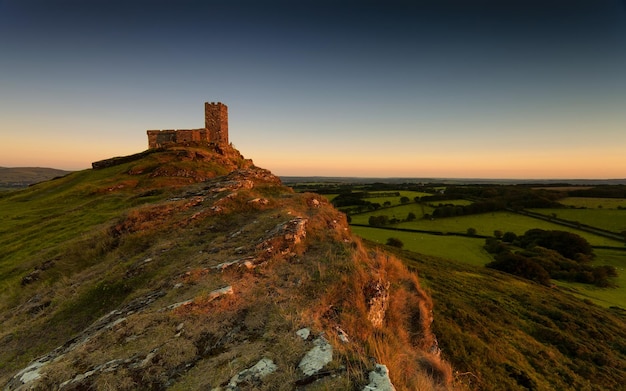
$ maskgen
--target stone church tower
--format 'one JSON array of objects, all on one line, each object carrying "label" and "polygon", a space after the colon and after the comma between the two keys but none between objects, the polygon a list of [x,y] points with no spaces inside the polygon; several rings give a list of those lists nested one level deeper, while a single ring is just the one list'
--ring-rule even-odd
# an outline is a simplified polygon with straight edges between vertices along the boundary
[{"label": "stone church tower", "polygon": [[228,124],[228,115],[227,106],[220,102],[205,102],[205,128],[199,129],[158,130],[147,130],[149,144],[149,148],[159,148],[168,144],[172,144],[190,142],[207,142],[219,145],[229,145]]},{"label": "stone church tower", "polygon": [[208,131],[208,137],[210,141],[220,145],[224,145],[228,144],[228,117],[227,106],[220,102],[215,103],[213,102],[209,103],[205,101],[205,127]]}]

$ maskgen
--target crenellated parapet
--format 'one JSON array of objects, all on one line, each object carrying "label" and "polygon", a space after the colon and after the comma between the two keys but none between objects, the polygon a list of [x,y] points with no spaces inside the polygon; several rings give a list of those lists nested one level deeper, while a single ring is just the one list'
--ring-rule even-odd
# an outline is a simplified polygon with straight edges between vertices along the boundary
[{"label": "crenellated parapet", "polygon": [[220,145],[228,145],[229,141],[228,132],[228,117],[227,106],[220,102],[205,102],[205,128],[195,129],[159,130],[147,130],[149,148],[158,148],[170,144],[193,142],[208,142]]}]

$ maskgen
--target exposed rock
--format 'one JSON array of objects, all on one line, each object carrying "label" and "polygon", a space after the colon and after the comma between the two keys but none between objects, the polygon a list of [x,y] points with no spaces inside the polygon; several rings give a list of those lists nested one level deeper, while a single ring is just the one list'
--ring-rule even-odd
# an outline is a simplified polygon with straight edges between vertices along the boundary
[{"label": "exposed rock", "polygon": [[176,308],[189,305],[192,303],[193,303],[193,299],[190,299],[183,301],[172,304],[166,307],[165,309],[170,310],[176,309]]},{"label": "exposed rock", "polygon": [[236,170],[221,178],[205,186],[204,190],[208,192],[206,194],[228,192],[232,193],[240,189],[252,189],[255,185],[255,180],[269,183],[280,184],[280,179],[272,174],[270,171],[253,166],[246,169]]},{"label": "exposed rock", "polygon": [[363,391],[394,391],[396,390],[391,381],[389,377],[389,373],[387,367],[381,364],[376,364],[374,370],[369,373],[369,379],[370,383],[363,388]]},{"label": "exposed rock", "polygon": [[251,200],[247,202],[251,204],[265,205],[269,204],[269,200],[265,198],[256,198]]},{"label": "exposed rock", "polygon": [[39,370],[49,362],[44,358],[42,361],[38,360],[32,363],[28,366],[16,374],[14,378],[18,378],[22,384],[27,384],[34,380],[38,379],[41,375],[40,376]]},{"label": "exposed rock", "polygon": [[[229,294],[234,294],[232,286],[227,286],[222,288],[215,290],[209,293],[209,294],[205,299],[206,303],[212,301],[221,296]],[[184,301],[178,302],[164,308],[168,310],[172,310],[182,306],[186,306],[192,304],[194,301],[194,299],[189,299]]]},{"label": "exposed rock", "polygon": [[251,261],[255,258],[253,257],[246,257],[242,258],[239,258],[232,261],[227,261],[211,267],[213,269],[219,270],[223,270],[231,266],[235,265],[246,264],[246,261]]},{"label": "exposed rock", "polygon": [[383,326],[386,311],[388,307],[389,292],[388,291],[390,283],[388,281],[385,285],[381,280],[377,282],[370,282],[365,288],[365,294],[369,310],[368,311],[368,319],[374,327],[379,328]]},{"label": "exposed rock", "polygon": [[243,383],[254,384],[260,382],[262,378],[276,371],[277,367],[271,359],[263,358],[252,367],[240,372],[232,378],[228,384],[225,389],[228,390],[238,390],[238,384]]},{"label": "exposed rock", "polygon": [[332,356],[333,348],[323,336],[320,336],[313,341],[314,347],[303,357],[298,366],[298,367],[305,375],[309,376],[313,375],[322,369],[327,364],[332,361]]},{"label": "exposed rock", "polygon": [[310,334],[310,330],[307,328],[303,328],[297,331],[296,330],[296,334],[304,340],[307,340]]},{"label": "exposed rock", "polygon": [[143,309],[156,300],[166,294],[163,290],[151,292],[143,296],[133,300],[121,308],[113,311],[102,317],[95,322],[78,335],[52,351],[34,361],[15,375],[7,384],[5,390],[11,390],[26,389],[29,384],[40,377],[39,371],[45,366],[54,360],[58,359],[68,353],[81,346],[94,337],[104,331],[110,329],[124,320],[126,315],[136,312]]},{"label": "exposed rock", "polygon": [[40,273],[53,267],[58,258],[53,260],[48,260],[44,262],[39,265],[31,272],[27,275],[22,278],[21,285],[24,286],[37,281],[40,277]]},{"label": "exposed rock", "polygon": [[31,272],[27,275],[23,277],[21,281],[21,285],[24,286],[29,284],[38,280],[41,272],[41,270],[36,269]]},{"label": "exposed rock", "polygon": [[260,260],[266,259],[273,254],[292,255],[295,248],[306,236],[306,227],[308,219],[300,217],[297,217],[293,219],[279,224],[266,235],[257,246],[257,249],[261,251]]}]

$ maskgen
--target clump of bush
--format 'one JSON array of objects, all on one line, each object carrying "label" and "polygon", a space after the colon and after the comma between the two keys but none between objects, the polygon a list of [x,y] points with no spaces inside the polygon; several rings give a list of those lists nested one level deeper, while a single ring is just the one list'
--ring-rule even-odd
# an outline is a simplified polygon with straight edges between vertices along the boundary
[{"label": "clump of bush", "polygon": [[[491,238],[487,239],[484,247],[489,253],[494,254],[495,260],[485,266],[519,276],[546,285],[550,285],[550,279],[554,279],[596,285],[604,288],[611,285],[609,278],[617,276],[617,270],[611,265],[593,266],[588,263],[595,257],[592,248],[586,240],[578,235],[563,231],[547,231],[539,229],[531,229],[521,236],[514,238],[510,235],[504,234],[502,240]],[[518,246],[519,250],[515,251],[513,245]]]},{"label": "clump of bush", "polygon": [[397,247],[398,248],[402,248],[404,244],[400,239],[392,237],[390,237],[389,239],[388,237],[386,244],[389,246]]}]

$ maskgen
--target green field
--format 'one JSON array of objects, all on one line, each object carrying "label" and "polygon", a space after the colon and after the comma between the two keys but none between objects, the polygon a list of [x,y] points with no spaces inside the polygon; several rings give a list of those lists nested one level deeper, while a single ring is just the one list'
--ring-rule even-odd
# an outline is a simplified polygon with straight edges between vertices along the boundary
[{"label": "green field", "polygon": [[[377,197],[364,198],[364,200],[374,203],[378,203],[382,205],[386,202],[390,202],[391,205],[401,205],[400,199],[403,197],[408,197],[411,202],[413,202],[415,197],[432,196],[432,194],[423,192],[411,191],[397,191],[400,195],[399,196]],[[395,193],[396,191],[380,191],[380,193]],[[373,190],[372,193],[376,193]]]},{"label": "green field", "polygon": [[441,205],[458,205],[463,206],[472,204],[472,201],[462,199],[459,199],[455,200],[448,200],[434,201],[426,204],[435,207]]},{"label": "green field", "polygon": [[352,226],[351,229],[355,234],[367,239],[378,243],[385,244],[388,238],[392,237],[400,239],[404,244],[404,249],[422,254],[457,260],[462,262],[479,266],[484,265],[492,260],[491,256],[483,249],[485,243],[485,239],[454,236],[444,236],[388,230],[382,229],[356,226]]},{"label": "green field", "polygon": [[626,230],[626,209],[610,209],[606,208],[596,209],[562,209],[529,209],[530,211],[550,216],[554,214],[558,218],[576,222],[618,233]]},{"label": "green field", "polygon": [[588,299],[602,306],[608,307],[613,306],[618,306],[622,308],[626,308],[626,251],[599,249],[595,249],[596,258],[593,264],[602,265],[609,265],[614,266],[617,270],[618,276],[614,281],[618,288],[601,288],[586,284],[562,282],[556,282],[558,286],[571,289],[571,292],[578,296]]},{"label": "green field", "polygon": [[433,209],[432,207],[426,206],[412,202],[407,204],[399,205],[389,208],[383,208],[373,212],[351,215],[352,223],[359,224],[368,224],[369,218],[371,216],[386,215],[391,218],[406,219],[409,213],[414,213],[417,219],[421,219],[424,213],[432,213]]},{"label": "green field", "polygon": [[616,209],[619,207],[626,208],[626,199],[612,198],[598,198],[576,197],[568,197],[558,201],[565,206],[570,206],[578,208],[605,209]]},{"label": "green field", "polygon": [[[468,228],[475,228],[478,235],[493,235],[495,230],[503,232],[513,232],[520,236],[530,229],[537,228],[547,230],[561,230],[575,233],[587,239],[592,245],[622,247],[625,243],[571,228],[562,226],[551,222],[509,212],[497,212],[482,214],[442,218],[431,220],[421,219],[421,207],[417,204],[407,204],[402,209],[392,208],[351,216],[353,224],[368,224],[369,216],[387,215],[391,217],[394,215],[398,218],[404,219],[410,210],[417,214],[417,220],[410,222],[404,222],[393,225],[393,227],[421,230],[457,233],[466,233]],[[427,207],[425,213],[430,213]]]}]

